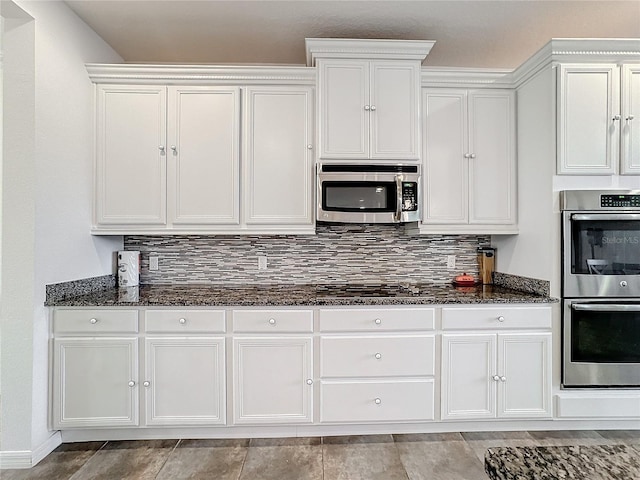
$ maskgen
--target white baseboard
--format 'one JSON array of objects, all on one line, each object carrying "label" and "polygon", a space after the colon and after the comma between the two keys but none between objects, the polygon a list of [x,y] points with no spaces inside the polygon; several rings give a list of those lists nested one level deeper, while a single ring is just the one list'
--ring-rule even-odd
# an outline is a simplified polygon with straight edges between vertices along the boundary
[{"label": "white baseboard", "polygon": [[56,431],[40,445],[33,450],[15,451],[0,451],[0,469],[25,469],[30,468],[38,463],[62,443],[62,438],[60,432]]}]

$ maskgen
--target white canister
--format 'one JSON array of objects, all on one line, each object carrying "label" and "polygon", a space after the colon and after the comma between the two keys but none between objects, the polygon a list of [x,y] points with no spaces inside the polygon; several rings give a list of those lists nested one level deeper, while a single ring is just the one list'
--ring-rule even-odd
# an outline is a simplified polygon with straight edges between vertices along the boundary
[{"label": "white canister", "polygon": [[140,251],[118,251],[118,287],[131,287],[139,285],[140,261]]}]

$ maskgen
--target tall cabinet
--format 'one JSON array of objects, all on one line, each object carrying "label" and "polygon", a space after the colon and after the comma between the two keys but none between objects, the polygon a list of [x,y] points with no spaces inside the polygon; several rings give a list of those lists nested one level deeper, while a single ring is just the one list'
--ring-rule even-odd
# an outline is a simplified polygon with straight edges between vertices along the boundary
[{"label": "tall cabinet", "polygon": [[306,39],[308,66],[318,66],[318,87],[319,151],[318,156],[320,160],[420,160],[420,104],[419,100],[421,64],[435,42],[426,41],[328,39]]},{"label": "tall cabinet", "polygon": [[89,66],[88,70],[96,86],[96,146],[93,234],[195,233],[314,233],[313,202],[314,100],[315,71],[304,67],[244,67],[234,68],[199,67]]}]

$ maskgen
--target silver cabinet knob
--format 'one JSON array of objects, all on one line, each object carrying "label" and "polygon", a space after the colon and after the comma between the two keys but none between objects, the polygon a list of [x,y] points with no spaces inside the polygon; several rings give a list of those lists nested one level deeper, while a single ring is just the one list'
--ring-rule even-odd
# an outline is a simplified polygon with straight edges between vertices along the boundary
[{"label": "silver cabinet knob", "polygon": [[495,375],[491,378],[495,381],[499,381],[500,377],[497,375]]},{"label": "silver cabinet knob", "polygon": [[379,353],[377,353],[374,355],[376,359],[381,359],[382,357],[383,356]]},{"label": "silver cabinet knob", "polygon": [[306,382],[307,385],[311,385],[313,384],[313,380],[311,379],[307,379]]},{"label": "silver cabinet knob", "polygon": [[135,382],[133,381],[129,381],[128,384],[129,387],[133,387],[135,386]]},{"label": "silver cabinet knob", "polygon": [[374,321],[374,323],[377,325],[381,325],[382,321],[381,319],[377,318]]},{"label": "silver cabinet knob", "polygon": [[627,285],[627,281],[624,280],[620,282],[620,286],[623,287],[627,287],[628,283]]},{"label": "silver cabinet knob", "polygon": [[173,152],[175,153],[177,150],[177,149],[176,145],[171,145],[170,147]]},{"label": "silver cabinet knob", "polygon": [[150,382],[149,381],[145,381],[144,383],[143,381],[143,385],[144,387],[148,387],[150,386]]},{"label": "silver cabinet knob", "polygon": [[376,110],[376,106],[374,105],[373,105],[370,107],[371,111],[375,111]]},{"label": "silver cabinet knob", "polygon": [[472,156],[468,153],[466,153],[465,155],[464,153],[464,158],[469,158]]},{"label": "silver cabinet knob", "polygon": [[311,150],[312,148],[313,150],[313,146],[310,144],[308,144],[307,147],[307,149]]},{"label": "silver cabinet knob", "polygon": [[507,377],[503,376],[501,377],[500,378],[500,379],[502,382],[506,382],[506,378]]},{"label": "silver cabinet knob", "polygon": [[161,145],[159,145],[158,148],[161,152],[164,152],[165,150],[165,146]]},{"label": "silver cabinet knob", "polygon": [[474,153],[470,154],[470,158],[473,159],[477,158],[476,157],[476,154],[472,154]]},{"label": "silver cabinet knob", "polygon": [[501,315],[497,317],[497,319],[499,322],[503,322],[505,321],[505,317]]},{"label": "silver cabinet knob", "polygon": [[179,321],[179,323],[183,325],[186,324],[186,319],[184,318],[180,318]]},{"label": "silver cabinet knob", "polygon": [[626,117],[626,121],[632,121],[634,119],[634,115],[629,115]]},{"label": "silver cabinet knob", "polygon": [[619,121],[621,118],[621,116],[619,115],[614,115],[612,119],[614,121]]},{"label": "silver cabinet knob", "polygon": [[364,108],[365,111],[368,111],[372,108],[368,105],[365,105]]},{"label": "silver cabinet knob", "polygon": [[95,318],[91,318],[90,321],[91,324],[96,324],[98,320]]},{"label": "silver cabinet knob", "polygon": [[276,320],[274,318],[270,318],[269,320],[269,324],[271,325],[275,325],[276,324]]},{"label": "silver cabinet knob", "polygon": [[376,403],[374,404],[380,405],[381,403],[381,399],[379,398],[375,398],[374,402]]}]

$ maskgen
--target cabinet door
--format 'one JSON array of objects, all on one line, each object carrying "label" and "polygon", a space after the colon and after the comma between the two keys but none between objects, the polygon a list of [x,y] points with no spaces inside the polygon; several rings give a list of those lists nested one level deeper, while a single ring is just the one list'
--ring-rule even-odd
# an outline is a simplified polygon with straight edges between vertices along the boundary
[{"label": "cabinet door", "polygon": [[419,115],[420,103],[419,91],[420,68],[418,62],[403,62],[391,61],[376,61],[371,63],[371,103],[370,107],[371,143],[370,157],[382,159],[398,159],[417,160],[420,156],[420,136]]},{"label": "cabinet door", "polygon": [[510,224],[515,222],[516,197],[515,192],[515,97],[513,92],[507,91],[485,90],[487,91],[471,91],[468,98],[469,114],[469,224]]},{"label": "cabinet door", "polygon": [[621,173],[626,174],[632,174],[636,175],[640,174],[640,65],[624,65],[622,71],[622,97],[621,126],[621,146],[622,150],[621,157]]},{"label": "cabinet door", "polygon": [[236,337],[233,342],[234,348],[234,409],[233,416],[235,424],[291,423],[306,423],[312,421],[312,337]]},{"label": "cabinet door", "polygon": [[319,60],[319,106],[320,130],[319,134],[320,150],[320,158],[327,159],[366,159],[369,155],[369,123],[370,109],[369,86],[369,61],[339,60]]},{"label": "cabinet door", "polygon": [[165,225],[166,218],[166,88],[162,86],[131,86],[101,85],[97,88],[97,136],[95,182],[95,221],[96,225]]},{"label": "cabinet door", "polygon": [[169,87],[168,94],[168,180],[167,184],[169,221],[175,225],[239,224],[239,209],[240,89],[236,87]]},{"label": "cabinet door", "polygon": [[441,413],[442,419],[469,419],[492,418],[496,417],[496,386],[493,377],[496,371],[496,335],[490,334],[466,335],[442,334],[442,396]]},{"label": "cabinet door", "polygon": [[558,152],[558,174],[591,174],[606,175],[615,173],[618,154],[620,120],[613,120],[619,112],[619,68],[614,64],[565,64],[558,67],[559,84],[558,93]]},{"label": "cabinet door", "polygon": [[60,429],[90,427],[121,427],[138,425],[138,354],[136,338],[63,338],[54,339],[53,402],[53,426]]},{"label": "cabinet door", "polygon": [[145,393],[146,425],[208,425],[225,423],[225,407],[224,338],[216,337],[169,338],[165,337],[150,337],[145,340],[145,372],[143,387]]},{"label": "cabinet door", "polygon": [[423,110],[425,115],[423,124],[424,144],[424,169],[422,177],[424,184],[423,220],[425,223],[454,224],[468,223],[468,159],[464,157],[468,153],[467,110],[467,94],[465,90],[425,89],[423,93]]},{"label": "cabinet door", "polygon": [[551,408],[551,333],[533,333],[531,334],[498,334],[498,375],[500,379],[498,383],[498,416],[503,417],[524,418],[533,417],[550,417],[552,413]]},{"label": "cabinet door", "polygon": [[244,219],[247,225],[300,225],[313,226],[312,160],[313,134],[313,90],[309,87],[251,87],[246,89],[243,153],[244,187]]}]

